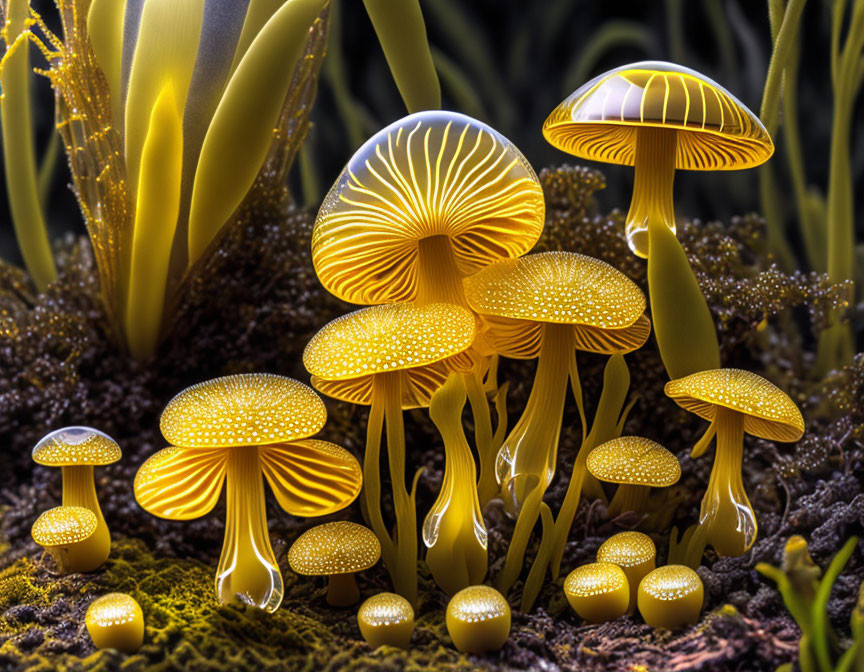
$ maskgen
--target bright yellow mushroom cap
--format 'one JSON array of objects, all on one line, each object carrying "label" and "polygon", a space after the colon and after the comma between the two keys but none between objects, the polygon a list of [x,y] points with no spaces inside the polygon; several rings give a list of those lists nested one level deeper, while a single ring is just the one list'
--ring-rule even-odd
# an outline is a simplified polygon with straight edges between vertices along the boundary
[{"label": "bright yellow mushroom cap", "polygon": [[626,436],[614,439],[594,448],[589,454],[586,465],[590,473],[599,480],[611,483],[655,487],[669,487],[679,480],[681,473],[680,465],[676,456],[659,444],[646,438],[633,436]]},{"label": "bright yellow mushroom cap", "polygon": [[296,574],[316,576],[328,576],[353,573],[365,570],[374,565],[380,557],[381,551],[380,542],[372,531],[362,525],[346,521],[336,521],[316,526],[300,535],[289,550],[288,561],[291,568]]},{"label": "bright yellow mushroom cap", "polygon": [[622,66],[598,76],[575,91],[550,114],[543,127],[544,137],[554,146],[579,158],[634,166],[637,129],[641,127],[656,127],[677,130],[676,168],[691,170],[732,170],[752,167],[764,163],[774,152],[773,142],[760,120],[734,96],[716,82],[686,67],[662,61],[646,61]]},{"label": "bright yellow mushroom cap", "polygon": [[400,595],[383,591],[365,600],[358,611],[357,618],[359,628],[364,638],[369,645],[374,648],[385,645],[408,648],[414,629],[414,610],[409,601]]},{"label": "bright yellow mushroom cap", "polygon": [[620,566],[607,562],[596,562],[577,567],[566,578],[564,584],[565,595],[572,608],[585,620],[596,623],[612,620],[621,616],[627,612],[630,599],[630,586],[626,575]]},{"label": "bright yellow mushroom cap", "polygon": [[450,370],[469,370],[472,361],[463,353],[471,346],[475,332],[475,318],[467,309],[452,304],[438,303],[422,305],[403,303],[368,307],[348,314],[327,324],[310,340],[303,354],[304,366],[313,375],[312,384],[324,394],[357,404],[370,404],[372,395],[372,377],[376,374],[401,370],[407,372],[409,382],[403,400],[403,407],[428,405],[432,393],[443,384]]},{"label": "bright yellow mushroom cap", "polygon": [[646,623],[654,627],[672,629],[695,623],[699,619],[704,597],[704,588],[701,579],[695,571],[683,565],[666,565],[655,569],[643,578],[639,585],[638,594],[638,608]]},{"label": "bright yellow mushroom cap", "polygon": [[446,626],[454,644],[459,651],[480,654],[500,649],[508,639],[511,625],[511,610],[504,596],[494,588],[482,584],[462,589],[451,598],[446,611]]},{"label": "bright yellow mushroom cap", "polygon": [[578,349],[602,353],[625,352],[641,347],[650,333],[650,323],[644,315],[646,300],[644,294],[631,279],[605,262],[578,253],[554,251],[528,255],[517,259],[500,261],[481,270],[464,281],[466,297],[471,308],[485,317],[492,327],[490,337],[503,355],[529,358],[538,355],[540,344],[540,324],[548,323],[573,325]]},{"label": "bright yellow mushroom cap", "polygon": [[665,385],[665,393],[683,408],[709,421],[713,420],[716,405],[744,414],[744,431],[760,438],[784,442],[794,442],[801,438],[805,428],[804,421],[800,411],[793,401],[780,389],[759,375],[740,369],[716,369],[692,374],[683,378],[670,381]]},{"label": "bright yellow mushroom cap", "polygon": [[88,608],[85,617],[85,625],[95,646],[100,649],[112,648],[129,653],[138,649],[143,642],[144,630],[144,621],[142,609],[135,599],[125,593],[109,593],[94,600]]},{"label": "bright yellow mushroom cap", "polygon": [[96,515],[87,508],[76,506],[58,506],[43,512],[36,520],[31,529],[31,536],[37,544],[47,549],[75,544],[86,540],[96,531],[98,523]]},{"label": "bright yellow mushroom cap", "polygon": [[312,389],[293,379],[271,374],[253,373],[226,376],[191,386],[174,397],[165,408],[160,419],[161,432],[168,442],[184,448],[206,448],[248,446],[270,444],[305,438],[318,432],[326,423],[326,410],[323,402]]},{"label": "bright yellow mushroom cap", "polygon": [[461,114],[442,111],[427,111],[408,116],[378,132],[356,152],[328,194],[318,214],[312,238],[312,259],[320,281],[330,292],[351,303],[376,304],[413,300],[417,292],[418,241],[436,236],[448,237],[459,269],[466,275],[496,260],[522,255],[533,247],[544,226],[544,198],[537,177],[526,159],[508,140],[487,125]]},{"label": "bright yellow mushroom cap", "polygon": [[656,548],[654,542],[648,535],[634,531],[626,531],[614,535],[602,543],[597,552],[597,561],[611,563],[623,568],[639,566],[654,560],[656,556]]},{"label": "bright yellow mushroom cap", "polygon": [[122,455],[119,445],[108,435],[93,428],[82,426],[73,426],[52,431],[41,439],[32,450],[32,459],[40,465],[57,467],[90,465],[99,466],[111,464],[120,459]]}]

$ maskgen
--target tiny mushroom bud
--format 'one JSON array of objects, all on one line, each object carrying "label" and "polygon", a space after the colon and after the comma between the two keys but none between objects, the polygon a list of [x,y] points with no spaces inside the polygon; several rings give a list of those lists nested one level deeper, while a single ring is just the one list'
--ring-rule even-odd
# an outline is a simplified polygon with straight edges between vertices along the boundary
[{"label": "tiny mushroom bud", "polygon": [[43,512],[32,525],[31,534],[35,542],[46,550],[54,558],[59,574],[91,571],[103,564],[108,556],[108,552],[97,536],[98,521],[94,513],[87,508],[76,506],[59,506]]},{"label": "tiny mushroom bud", "polygon": [[503,647],[509,636],[511,621],[511,611],[509,605],[503,595],[493,588],[485,585],[468,586],[455,594],[449,602],[446,613],[446,626],[455,647],[462,652],[481,654],[498,650]]},{"label": "tiny mushroom bud", "polygon": [[410,603],[403,597],[397,594],[388,592],[382,592],[371,597],[364,601],[357,614],[358,625],[363,637],[370,647],[375,648],[386,645],[405,649],[409,648],[411,637],[415,628],[414,611]]},{"label": "tiny mushroom bud", "polygon": [[630,599],[630,590],[627,577],[620,566],[608,562],[597,562],[577,567],[565,578],[564,591],[568,601],[576,613],[585,620],[594,623],[600,623],[612,620],[624,615],[627,611]]},{"label": "tiny mushroom bud", "polygon": [[123,652],[130,653],[138,649],[143,642],[144,632],[144,620],[141,608],[135,599],[125,593],[111,593],[95,599],[88,608],[85,618],[86,627],[95,646],[99,649],[113,648]]},{"label": "tiny mushroom bud", "polygon": [[638,590],[638,608],[646,623],[656,628],[674,629],[697,623],[702,608],[704,593],[703,583],[697,573],[688,567],[681,565],[667,565],[651,571],[640,583]]},{"label": "tiny mushroom bud", "polygon": [[347,607],[357,602],[360,596],[354,574],[372,567],[381,556],[381,545],[374,533],[362,525],[345,521],[336,521],[316,526],[306,531],[297,539],[289,550],[288,561],[291,568],[296,574],[328,577],[327,602],[333,606]]},{"label": "tiny mushroom bud", "polygon": [[656,549],[654,543],[650,537],[642,533],[633,531],[627,531],[616,534],[605,541],[597,551],[597,561],[611,563],[620,566],[628,580],[630,591],[630,600],[627,613],[632,614],[635,610],[636,606],[638,586],[643,577],[655,568]]}]

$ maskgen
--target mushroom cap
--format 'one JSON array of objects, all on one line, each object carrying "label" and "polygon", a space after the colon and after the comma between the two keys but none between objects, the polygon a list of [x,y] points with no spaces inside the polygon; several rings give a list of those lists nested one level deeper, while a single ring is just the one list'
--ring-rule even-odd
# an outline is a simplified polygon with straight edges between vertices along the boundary
[{"label": "mushroom cap", "polygon": [[412,301],[417,293],[418,241],[435,236],[448,236],[458,268],[466,275],[496,260],[523,255],[537,242],[544,224],[544,198],[537,176],[523,155],[502,135],[483,123],[462,114],[444,111],[424,111],[408,116],[379,131],[355,153],[324,200],[318,214],[312,236],[312,260],[319,279],[329,291],[347,302],[369,304]]},{"label": "mushroom cap", "polygon": [[413,607],[409,601],[400,595],[388,592],[383,592],[374,595],[365,600],[358,611],[357,620],[369,626],[376,627],[412,622],[415,616]]},{"label": "mushroom cap", "polygon": [[716,369],[695,373],[685,377],[667,382],[665,386],[665,393],[683,408],[713,422],[716,407],[720,406],[744,414],[744,431],[760,438],[784,442],[794,442],[801,438],[805,428],[804,421],[799,409],[786,393],[759,375],[741,369]]},{"label": "mushroom cap", "polygon": [[646,300],[640,288],[625,275],[605,262],[578,253],[552,251],[527,255],[517,259],[500,261],[485,268],[464,280],[466,298],[471,308],[484,317],[491,327],[488,337],[502,354],[523,358],[536,357],[540,346],[540,328],[543,323],[573,325],[576,336],[577,348],[592,352],[607,353],[632,351],[644,343],[650,331],[650,323],[644,315]]},{"label": "mushroom cap", "polygon": [[625,585],[629,589],[629,585],[626,576],[619,565],[608,562],[596,562],[583,565],[575,569],[565,578],[564,591],[567,595],[580,598],[600,596],[622,590]]},{"label": "mushroom cap", "polygon": [[475,585],[464,588],[452,596],[448,604],[445,618],[446,626],[454,645],[459,651],[480,654],[500,649],[508,640],[511,624],[511,609],[503,595],[493,587],[482,585]]},{"label": "mushroom cap", "polygon": [[168,442],[183,448],[218,448],[272,444],[305,438],[318,432],[326,423],[326,409],[323,402],[311,388],[288,377],[263,373],[252,373],[225,376],[194,385],[177,394],[164,409],[160,421],[161,432]]},{"label": "mushroom cap", "polygon": [[58,506],[43,512],[36,520],[31,529],[31,535],[35,542],[44,548],[51,548],[75,544],[85,540],[94,534],[98,526],[97,516],[87,508],[76,506]]},{"label": "mushroom cap", "polygon": [[346,521],[336,521],[316,526],[301,534],[289,549],[288,561],[291,568],[296,574],[318,576],[327,576],[354,573],[367,569],[375,564],[380,557],[381,549],[380,542],[372,531],[362,525]]},{"label": "mushroom cap", "polygon": [[658,567],[651,572],[640,582],[639,591],[648,595],[656,600],[665,601],[675,601],[697,592],[704,590],[702,580],[696,572],[687,566],[674,564]]},{"label": "mushroom cap", "polygon": [[115,592],[101,596],[93,601],[87,609],[85,620],[88,629],[94,626],[102,628],[106,628],[133,621],[137,618],[143,619],[141,607],[135,599],[128,594]]},{"label": "mushroom cap", "polygon": [[119,445],[108,435],[98,430],[84,426],[71,426],[52,431],[43,437],[33,448],[32,459],[40,465],[57,467],[76,466],[101,466],[113,463],[120,459],[122,455]]},{"label": "mushroom cap", "polygon": [[484,585],[476,585],[464,588],[455,594],[448,603],[447,612],[447,617],[466,623],[471,623],[489,620],[510,614],[510,607],[503,595],[493,587]]},{"label": "mushroom cap", "polygon": [[451,370],[469,370],[472,361],[465,352],[474,340],[476,320],[468,309],[453,304],[437,303],[421,305],[402,303],[367,307],[337,318],[323,327],[308,343],[303,354],[304,366],[313,375],[312,384],[324,394],[357,404],[370,404],[372,396],[372,379],[375,374],[401,370],[407,372],[409,383],[403,391],[403,407],[428,405],[432,393],[443,384]]},{"label": "mushroom cap", "polygon": [[655,487],[669,487],[679,480],[682,471],[677,457],[661,445],[647,438],[634,436],[626,436],[613,439],[596,447],[589,453],[586,463],[589,472],[599,480],[611,483]]},{"label": "mushroom cap", "polygon": [[734,170],[761,165],[773,154],[774,146],[769,134],[757,116],[717,82],[686,67],[662,61],[644,61],[619,67],[598,76],[575,91],[550,114],[543,126],[544,138],[558,149],[582,158],[623,165],[634,165],[638,127],[659,127],[678,131],[676,168],[691,170]]},{"label": "mushroom cap", "polygon": [[636,567],[652,561],[656,558],[656,548],[654,542],[648,535],[634,531],[626,531],[614,535],[602,543],[597,552],[597,561],[611,563],[623,568]]}]

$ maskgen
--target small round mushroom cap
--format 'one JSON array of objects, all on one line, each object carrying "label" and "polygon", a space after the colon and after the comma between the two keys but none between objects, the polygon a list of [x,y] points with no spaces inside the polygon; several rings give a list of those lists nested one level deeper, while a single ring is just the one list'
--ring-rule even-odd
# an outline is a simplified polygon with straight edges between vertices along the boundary
[{"label": "small round mushroom cap", "polygon": [[744,414],[744,430],[748,433],[764,439],[785,442],[794,442],[801,438],[805,428],[804,421],[800,411],[793,401],[780,389],[762,377],[749,371],[734,369],[716,369],[696,373],[668,382],[665,387],[665,393],[683,408],[713,422],[716,407],[721,406]]},{"label": "small round mushroom cap", "polygon": [[642,579],[638,591],[638,608],[646,623],[656,628],[674,629],[696,623],[701,612],[704,595],[703,583],[697,573],[688,567],[681,565],[667,565],[655,569]]},{"label": "small round mushroom cap", "polygon": [[634,436],[626,436],[614,439],[596,447],[589,453],[586,464],[589,472],[596,478],[605,482],[620,484],[655,487],[669,487],[679,480],[681,473],[680,465],[676,456],[659,444],[647,438]]},{"label": "small round mushroom cap", "polygon": [[174,397],[165,408],[160,419],[161,432],[168,442],[183,448],[217,448],[262,445],[291,441],[315,435],[326,423],[326,410],[323,402],[313,390],[298,381],[282,376],[260,373],[225,376],[191,386]]},{"label": "small round mushroom cap", "polygon": [[339,298],[355,304],[378,304],[414,300],[418,290],[418,242],[436,236],[448,238],[459,269],[466,275],[498,259],[520,256],[533,247],[544,226],[544,198],[538,179],[524,156],[504,137],[486,124],[461,114],[443,111],[427,111],[407,116],[375,134],[355,153],[326,197],[318,214],[312,236],[312,257],[315,270],[323,285]]},{"label": "small round mushroom cap", "polygon": [[539,353],[541,325],[547,323],[573,325],[576,336],[576,347],[583,350],[607,354],[634,350],[644,343],[650,333],[650,323],[645,315],[646,301],[644,294],[631,279],[605,262],[578,253],[551,251],[498,262],[481,270],[464,281],[466,297],[471,308],[485,318],[492,328],[491,339],[502,354],[524,358],[534,357]]},{"label": "small round mushroom cap", "polygon": [[656,554],[656,548],[654,542],[648,535],[634,531],[626,531],[614,535],[602,543],[597,552],[597,561],[602,562],[609,562],[623,568],[640,566],[655,560]]},{"label": "small round mushroom cap", "polygon": [[388,592],[382,592],[371,597],[364,601],[357,613],[358,625],[362,635],[371,648],[376,648],[385,645],[408,649],[415,625],[415,617],[413,608],[409,601],[400,595]]},{"label": "small round mushroom cap", "polygon": [[43,512],[36,520],[31,529],[31,535],[36,543],[46,549],[73,545],[84,541],[94,534],[98,525],[97,516],[87,508],[76,506],[58,506]]},{"label": "small round mushroom cap", "polygon": [[565,578],[564,589],[566,598],[576,613],[585,620],[594,623],[600,623],[616,619],[627,612],[630,599],[630,589],[628,579],[621,567],[609,562],[595,562],[577,567]]},{"label": "small round mushroom cap", "polygon": [[734,96],[718,83],[691,69],[667,62],[645,61],[622,66],[598,76],[575,91],[553,111],[543,126],[544,137],[554,146],[572,155],[591,160],[633,166],[638,127],[660,127],[679,131],[675,168],[693,170],[732,170],[752,167],[764,163],[774,152],[773,142],[761,121]]},{"label": "small round mushroom cap", "polygon": [[288,561],[291,568],[296,574],[315,576],[329,576],[354,573],[368,569],[380,559],[381,549],[380,542],[372,531],[362,525],[346,521],[336,521],[316,526],[301,534],[289,550]]},{"label": "small round mushroom cap", "polygon": [[511,623],[511,610],[504,596],[494,588],[482,584],[462,589],[451,598],[446,611],[446,626],[454,645],[459,651],[480,654],[499,650],[506,642],[509,636]]},{"label": "small round mushroom cap", "polygon": [[84,426],[72,426],[55,430],[44,436],[34,447],[32,453],[33,460],[40,465],[56,467],[77,466],[101,466],[111,464],[120,459],[122,455],[119,445],[108,435],[98,430]]},{"label": "small round mushroom cap", "polygon": [[475,319],[471,312],[460,306],[442,303],[420,305],[403,303],[368,307],[348,314],[327,324],[310,340],[303,354],[304,365],[313,377],[313,385],[324,394],[356,404],[371,404],[372,379],[375,374],[401,370],[407,372],[409,384],[403,395],[403,407],[427,405],[432,393],[443,384],[450,370],[468,370],[472,362],[465,352],[471,346],[475,333]]},{"label": "small round mushroom cap", "polygon": [[143,643],[144,633],[144,621],[142,609],[136,600],[129,595],[122,593],[109,593],[94,600],[88,608],[85,617],[86,627],[95,646],[99,649],[115,649],[128,653],[136,651]]}]

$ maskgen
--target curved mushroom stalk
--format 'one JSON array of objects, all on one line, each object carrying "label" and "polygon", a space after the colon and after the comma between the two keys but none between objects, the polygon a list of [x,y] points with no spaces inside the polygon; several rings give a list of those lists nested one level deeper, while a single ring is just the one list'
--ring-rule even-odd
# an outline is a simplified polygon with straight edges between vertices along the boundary
[{"label": "curved mushroom stalk", "polygon": [[626,512],[633,512],[644,513],[646,509],[650,488],[646,486],[622,484],[618,488],[608,508],[608,512],[610,516],[616,516]]},{"label": "curved mushroom stalk", "polygon": [[482,583],[487,571],[487,533],[481,514],[477,489],[475,463],[461,426],[461,417],[467,395],[462,375],[454,372],[432,398],[429,415],[438,428],[444,442],[446,459],[444,478],[439,495],[426,517],[423,526],[423,539],[427,549],[426,562],[436,582],[447,594],[452,595],[466,587]]},{"label": "curved mushroom stalk", "polygon": [[88,541],[89,552],[96,557],[107,558],[110,552],[111,539],[109,529],[102,514],[95,488],[93,465],[62,466],[63,490],[62,505],[83,507],[94,513],[97,522],[96,529]]}]

